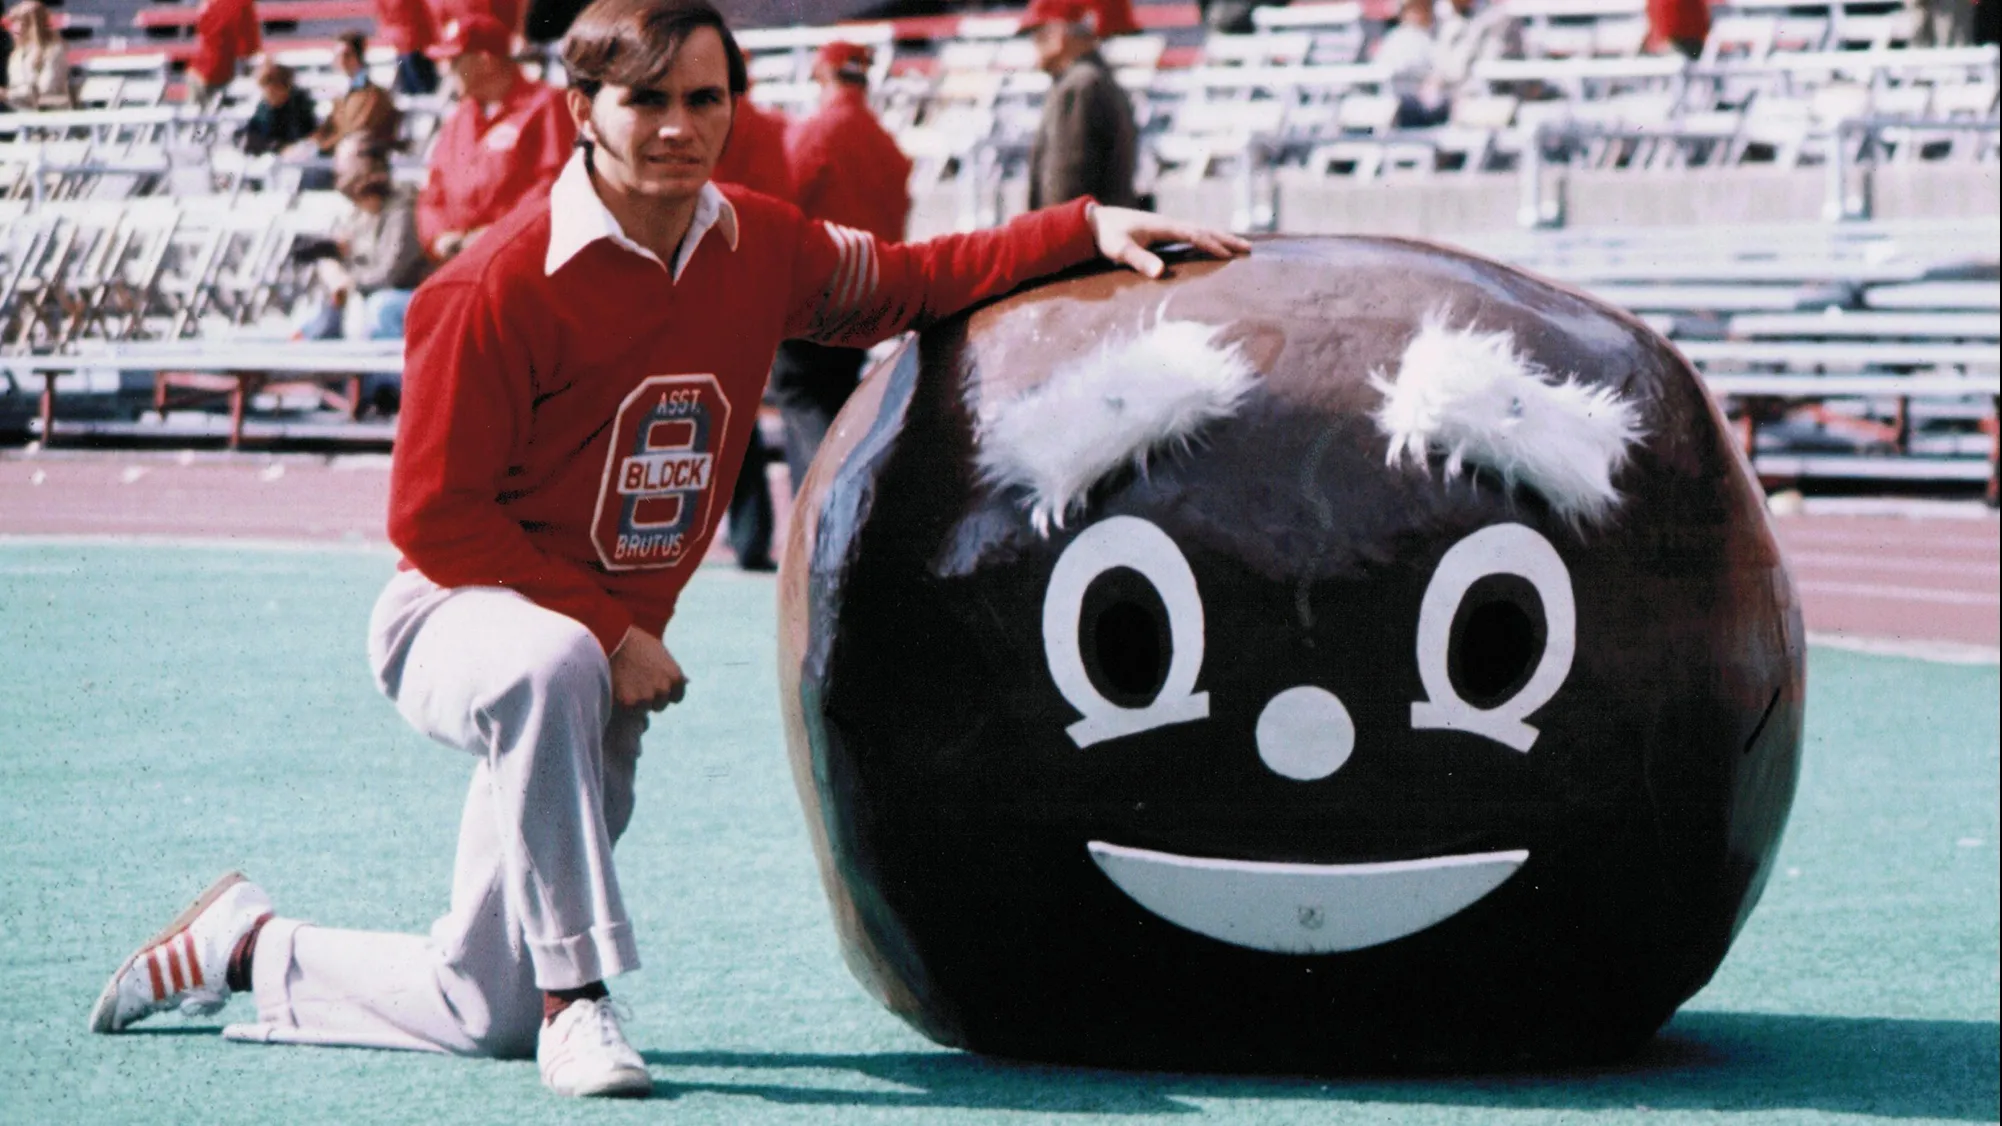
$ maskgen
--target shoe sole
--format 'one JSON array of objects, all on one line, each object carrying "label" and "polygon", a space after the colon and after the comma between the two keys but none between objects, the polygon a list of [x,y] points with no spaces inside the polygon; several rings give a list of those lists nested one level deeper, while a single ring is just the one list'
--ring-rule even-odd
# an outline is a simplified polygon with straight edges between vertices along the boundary
[{"label": "shoe sole", "polygon": [[186,909],[158,934],[139,947],[126,959],[112,976],[93,1007],[90,1016],[90,1028],[93,1033],[108,1034],[120,1031],[116,1023],[118,983],[137,961],[187,927],[204,911],[231,888],[247,879],[241,872],[231,871],[216,880]]},{"label": "shoe sole", "polygon": [[558,1094],[570,1097],[599,1098],[646,1098],[652,1095],[654,1087],[651,1075],[643,1074],[635,1077],[623,1077],[615,1078],[594,1087],[557,1090]]}]

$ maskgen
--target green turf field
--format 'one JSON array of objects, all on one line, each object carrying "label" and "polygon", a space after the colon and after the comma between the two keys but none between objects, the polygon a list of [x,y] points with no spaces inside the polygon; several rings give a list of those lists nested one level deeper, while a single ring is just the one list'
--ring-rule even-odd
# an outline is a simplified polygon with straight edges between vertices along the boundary
[{"label": "green turf field", "polygon": [[109,971],[219,871],[240,866],[272,892],[283,914],[351,926],[419,930],[443,904],[467,759],[412,735],[370,685],[361,645],[368,606],[393,563],[383,554],[0,541],[0,954],[0,1123],[149,1123],[853,1122],[940,1123],[1138,1121],[1438,1123],[1998,1121],[1998,671],[1817,650],[1811,656],[1807,767],[1777,875],[1721,972],[1641,1059],[1613,1071],[1428,1081],[1247,1079],[1025,1067],[943,1050],[916,1035],[866,997],[841,965],[790,781],[775,704],[773,582],[710,568],[690,590],[667,640],[695,678],[690,698],[649,736],[636,822],[621,848],[621,872],[649,968],[617,984],[660,1087],[652,1103],[571,1105],[543,1094],[533,1065],[357,1051],[235,1045],[169,1016],[119,1038],[87,1035],[84,1015]]}]

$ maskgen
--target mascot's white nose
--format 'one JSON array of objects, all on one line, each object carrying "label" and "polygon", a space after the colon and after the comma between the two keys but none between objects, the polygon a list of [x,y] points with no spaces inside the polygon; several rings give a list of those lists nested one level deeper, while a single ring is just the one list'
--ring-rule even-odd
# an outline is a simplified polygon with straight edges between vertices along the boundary
[{"label": "mascot's white nose", "polygon": [[1256,723],[1255,736],[1261,760],[1272,771],[1291,780],[1308,781],[1325,778],[1344,766],[1355,746],[1355,726],[1346,708],[1336,695],[1314,686],[1296,686],[1274,696],[1262,711]]}]

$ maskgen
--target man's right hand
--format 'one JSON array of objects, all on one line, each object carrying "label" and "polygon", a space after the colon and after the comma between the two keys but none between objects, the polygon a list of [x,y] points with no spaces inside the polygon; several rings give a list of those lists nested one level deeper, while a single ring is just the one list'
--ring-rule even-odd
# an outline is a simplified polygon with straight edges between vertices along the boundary
[{"label": "man's right hand", "polygon": [[630,625],[624,638],[610,658],[612,688],[615,701],[624,707],[645,706],[654,712],[682,700],[689,680],[661,640]]}]

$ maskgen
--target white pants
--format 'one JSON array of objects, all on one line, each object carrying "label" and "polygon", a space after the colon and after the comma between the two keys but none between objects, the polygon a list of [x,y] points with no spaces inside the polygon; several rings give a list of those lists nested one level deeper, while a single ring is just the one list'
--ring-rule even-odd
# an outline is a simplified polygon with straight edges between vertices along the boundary
[{"label": "white pants", "polygon": [[251,972],[259,1022],[225,1029],[232,1039],[425,1050],[502,1057],[533,1055],[542,1012],[542,991],[577,987],[639,968],[639,961],[613,867],[612,846],[632,815],[634,774],[648,712],[612,702],[609,664],[593,635],[580,624],[500,587],[443,589],[414,571],[403,571],[383,590],[371,619],[369,649],[378,684],[416,730],[477,757],[459,836],[450,911],[424,936],[336,930],[276,917],[262,930]]}]

